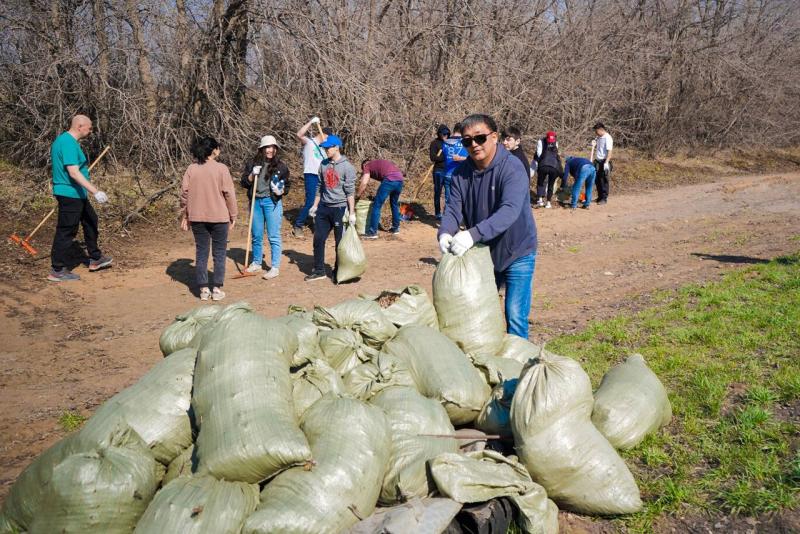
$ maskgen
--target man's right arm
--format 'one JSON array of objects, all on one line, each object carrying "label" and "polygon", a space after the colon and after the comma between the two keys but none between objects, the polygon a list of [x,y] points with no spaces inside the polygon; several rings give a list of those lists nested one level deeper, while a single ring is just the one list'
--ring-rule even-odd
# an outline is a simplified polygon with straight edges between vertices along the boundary
[{"label": "man's right arm", "polygon": [[314,123],[314,117],[301,127],[296,133],[297,138],[299,139],[302,144],[305,144],[311,140],[307,136],[308,131]]}]

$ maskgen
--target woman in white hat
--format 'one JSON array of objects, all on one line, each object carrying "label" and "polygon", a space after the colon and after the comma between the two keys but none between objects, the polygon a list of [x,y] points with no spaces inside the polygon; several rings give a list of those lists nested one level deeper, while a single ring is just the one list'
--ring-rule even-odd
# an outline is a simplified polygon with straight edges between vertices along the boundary
[{"label": "woman in white hat", "polygon": [[256,186],[252,230],[253,262],[245,269],[249,272],[258,272],[262,270],[263,248],[263,236],[266,225],[271,254],[269,268],[263,275],[264,279],[276,278],[279,274],[282,247],[281,228],[283,211],[282,198],[289,190],[289,169],[278,157],[278,144],[274,136],[266,135],[261,138],[258,151],[250,163],[246,166],[240,184],[248,190],[248,198],[252,198],[252,187]]}]

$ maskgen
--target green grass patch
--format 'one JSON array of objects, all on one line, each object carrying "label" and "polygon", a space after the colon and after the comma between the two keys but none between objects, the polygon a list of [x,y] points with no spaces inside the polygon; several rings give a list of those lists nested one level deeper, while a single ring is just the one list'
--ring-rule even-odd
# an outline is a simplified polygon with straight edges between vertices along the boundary
[{"label": "green grass patch", "polygon": [[751,515],[799,506],[800,456],[798,449],[798,422],[795,414],[800,400],[800,253],[754,267],[727,274],[722,281],[659,294],[653,307],[642,312],[591,324],[580,334],[560,337],[547,344],[551,351],[578,359],[597,386],[604,373],[631,353],[640,351],[669,391],[674,413],[673,423],[623,455],[638,481],[645,504],[643,512],[614,521],[631,532],[648,532],[661,514],[701,512]]},{"label": "green grass patch", "polygon": [[80,414],[72,411],[66,411],[61,414],[58,421],[64,431],[71,432],[81,427],[87,418]]}]

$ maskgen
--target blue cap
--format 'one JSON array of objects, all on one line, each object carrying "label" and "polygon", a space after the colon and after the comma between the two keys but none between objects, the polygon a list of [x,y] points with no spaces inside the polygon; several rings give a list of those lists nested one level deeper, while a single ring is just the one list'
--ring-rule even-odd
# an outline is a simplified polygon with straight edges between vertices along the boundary
[{"label": "blue cap", "polygon": [[335,135],[328,135],[327,139],[320,144],[320,148],[328,148],[336,146],[341,147],[342,143],[341,139]]}]

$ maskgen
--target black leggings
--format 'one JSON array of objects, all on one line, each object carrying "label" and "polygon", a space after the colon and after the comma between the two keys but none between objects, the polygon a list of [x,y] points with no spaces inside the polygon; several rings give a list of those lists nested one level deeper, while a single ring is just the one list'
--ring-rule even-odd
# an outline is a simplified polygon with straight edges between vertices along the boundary
[{"label": "black leggings", "polygon": [[539,167],[537,171],[537,197],[546,197],[548,202],[552,199],[555,182],[559,175],[557,169],[547,166]]}]

